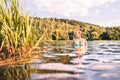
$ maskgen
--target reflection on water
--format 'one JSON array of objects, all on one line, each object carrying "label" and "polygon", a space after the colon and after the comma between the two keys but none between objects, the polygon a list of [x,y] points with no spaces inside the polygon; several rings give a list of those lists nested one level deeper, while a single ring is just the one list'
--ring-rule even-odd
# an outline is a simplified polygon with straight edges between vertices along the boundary
[{"label": "reflection on water", "polygon": [[[69,43],[62,42],[60,43],[59,41],[59,46],[54,45],[54,46],[47,47],[47,53],[42,53],[42,58],[35,58],[28,64],[29,63],[19,65],[11,66],[4,66],[0,68],[0,80],[34,80],[38,79],[47,80],[120,80],[120,41],[89,41],[88,43],[89,45],[88,50],[88,54],[81,57],[82,58],[77,58],[75,52],[73,48],[71,48]],[[61,44],[63,45],[60,45]]]}]

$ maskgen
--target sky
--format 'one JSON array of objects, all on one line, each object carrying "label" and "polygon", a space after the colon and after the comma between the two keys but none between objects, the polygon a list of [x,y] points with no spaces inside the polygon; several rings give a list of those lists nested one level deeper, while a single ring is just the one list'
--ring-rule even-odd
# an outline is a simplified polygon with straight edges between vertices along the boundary
[{"label": "sky", "polygon": [[26,0],[26,8],[30,16],[38,17],[43,18],[57,18],[70,19],[79,21],[86,22],[99,25],[105,27],[116,26],[120,26],[120,0]]}]

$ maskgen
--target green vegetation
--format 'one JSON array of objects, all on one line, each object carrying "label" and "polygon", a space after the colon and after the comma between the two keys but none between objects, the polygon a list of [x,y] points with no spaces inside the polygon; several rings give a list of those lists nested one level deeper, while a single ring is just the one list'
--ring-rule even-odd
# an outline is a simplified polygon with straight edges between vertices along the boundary
[{"label": "green vegetation", "polygon": [[19,0],[10,0],[12,1],[5,0],[1,0],[0,5],[0,57],[2,57],[2,59],[6,59],[7,58],[19,56],[20,57],[25,54],[27,53],[31,53],[31,51],[39,47],[43,47],[43,45],[49,45],[52,41],[54,37],[57,40],[64,38],[64,39],[68,39],[68,32],[74,31],[73,30],[74,27],[70,27],[72,26],[70,24],[66,24],[61,22],[52,21],[48,19],[37,20],[30,17],[24,9],[23,11],[20,5],[22,5],[17,1]]},{"label": "green vegetation", "polygon": [[[120,26],[112,27],[104,27],[97,25],[92,24],[78,21],[65,19],[48,18],[47,18],[34,18],[35,23],[38,19],[38,22],[42,22],[41,21],[45,23],[43,24],[48,25],[47,28],[51,27],[52,25],[52,27],[57,29],[60,30],[59,26],[60,28],[61,26],[62,30],[64,29],[69,33],[64,34],[66,33],[59,34],[61,33],[57,33],[60,35],[58,35],[58,39],[65,39],[67,35],[69,37],[66,39],[72,39],[73,37],[73,33],[74,29],[78,28],[78,27],[82,29],[83,33],[83,34],[82,36],[88,40],[120,40]],[[55,33],[52,38],[55,39],[56,39],[54,35],[55,35]],[[47,22],[44,22],[45,20]],[[54,30],[53,32],[54,34]]]},{"label": "green vegetation", "polygon": [[[9,2],[6,0],[2,0],[0,4],[0,24],[1,22],[0,26],[1,30],[0,32],[0,36],[2,40],[1,41],[1,51],[6,53],[3,54],[3,56],[8,57],[15,55],[17,55],[14,53],[18,53],[20,56],[23,50],[23,52],[28,52],[32,46],[34,46],[35,43],[34,42],[35,38],[34,38],[33,34],[31,34],[33,27],[32,28],[32,23],[29,19],[29,17],[26,13],[22,16],[21,17],[22,12],[20,12],[21,10],[21,8],[18,3],[17,0],[13,0],[10,2]],[[7,53],[7,56],[6,55]]]},{"label": "green vegetation", "polygon": [[118,27],[112,27],[108,28],[101,27],[97,25],[77,21],[73,20],[64,19],[48,18],[38,18],[30,17],[26,11],[22,9],[21,4],[17,1],[19,0],[14,0],[8,1],[10,0],[1,0],[0,3],[0,57],[2,57],[2,59],[19,56],[20,57],[25,54],[30,52],[38,47],[42,47],[45,45],[51,45],[49,44],[53,41],[51,40],[71,40],[73,37],[73,31],[77,28],[81,28],[83,32],[83,37],[87,39],[88,40],[120,40],[120,26]]},{"label": "green vegetation", "polygon": [[0,70],[1,71],[0,74],[0,80],[19,80],[17,79],[22,80],[26,80],[26,77],[27,79],[29,75],[28,74],[26,70],[21,67],[1,67]]}]

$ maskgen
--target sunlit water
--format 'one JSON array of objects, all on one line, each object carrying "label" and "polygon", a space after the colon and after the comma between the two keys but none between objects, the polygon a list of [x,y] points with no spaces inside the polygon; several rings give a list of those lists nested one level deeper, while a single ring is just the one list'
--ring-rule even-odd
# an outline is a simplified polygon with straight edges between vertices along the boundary
[{"label": "sunlit water", "polygon": [[[46,52],[41,52],[43,53],[39,55],[42,56],[42,58],[37,57],[30,61],[32,62],[28,64],[27,63],[25,64],[17,65],[13,67],[9,66],[10,67],[6,66],[0,68],[0,80],[40,80],[120,80],[120,41],[88,41],[89,46],[88,47],[88,54],[87,54],[80,58],[77,58],[75,53],[74,49],[70,47],[70,43],[60,42],[55,46],[56,45],[48,47]],[[40,53],[40,51],[37,52]]]}]

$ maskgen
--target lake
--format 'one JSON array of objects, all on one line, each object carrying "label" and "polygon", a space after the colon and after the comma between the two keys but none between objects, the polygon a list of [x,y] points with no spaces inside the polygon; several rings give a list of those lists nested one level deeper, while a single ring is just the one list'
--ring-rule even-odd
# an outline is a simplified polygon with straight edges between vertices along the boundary
[{"label": "lake", "polygon": [[4,66],[0,67],[0,80],[120,80],[120,41],[88,41],[88,54],[87,54],[80,58],[77,58],[74,49],[70,47],[70,42],[61,41],[52,46],[46,47],[46,51],[41,52],[39,51],[34,52],[31,54],[37,54],[42,57],[37,57],[37,56],[31,60],[30,59],[30,63],[19,64],[13,65]]}]

